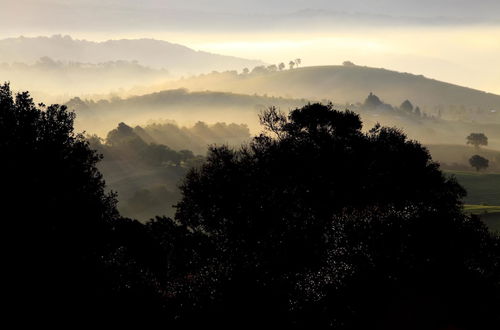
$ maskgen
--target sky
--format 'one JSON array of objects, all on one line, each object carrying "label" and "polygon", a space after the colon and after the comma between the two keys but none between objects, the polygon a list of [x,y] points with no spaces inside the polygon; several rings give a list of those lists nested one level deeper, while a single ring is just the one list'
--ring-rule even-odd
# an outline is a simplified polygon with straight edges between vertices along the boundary
[{"label": "sky", "polygon": [[262,60],[268,63],[286,62],[295,58],[302,58],[304,65],[320,65],[339,64],[347,60],[363,65],[414,73],[441,80],[500,94],[500,0],[421,0],[417,1],[401,0],[257,0],[249,1],[227,0],[61,0],[0,0],[0,39],[8,37],[65,34],[81,39],[102,40],[121,38],[156,38],[211,52]]}]

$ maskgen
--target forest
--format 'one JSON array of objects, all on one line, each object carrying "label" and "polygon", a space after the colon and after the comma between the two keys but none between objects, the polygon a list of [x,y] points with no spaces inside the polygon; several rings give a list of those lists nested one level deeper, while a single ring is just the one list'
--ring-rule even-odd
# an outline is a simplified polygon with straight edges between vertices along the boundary
[{"label": "forest", "polygon": [[[34,302],[23,311],[44,319],[95,318],[154,321],[167,327],[187,327],[250,328],[264,326],[303,328],[365,329],[395,329],[411,322],[415,329],[440,329],[454,327],[461,329],[495,329],[499,319],[500,238],[477,217],[463,213],[464,188],[442,172],[425,147],[407,138],[401,130],[376,125],[364,133],[358,113],[335,110],[331,104],[311,103],[286,113],[271,107],[259,115],[263,131],[240,147],[211,145],[205,158],[197,159],[191,151],[175,151],[163,145],[145,142],[137,132],[144,130],[122,124],[108,134],[105,142],[74,132],[75,114],[62,105],[35,105],[27,92],[13,95],[7,83],[0,88],[1,150],[5,160],[1,162],[4,186],[9,192],[4,201],[4,214],[18,214],[6,222],[9,243],[19,247],[9,255],[9,298],[14,306],[26,300]],[[159,216],[144,223],[120,215],[115,193],[106,191],[104,178],[97,167],[103,156],[92,148],[100,150],[105,158],[124,158],[154,166],[191,166],[180,185],[180,198],[172,217]]]}]

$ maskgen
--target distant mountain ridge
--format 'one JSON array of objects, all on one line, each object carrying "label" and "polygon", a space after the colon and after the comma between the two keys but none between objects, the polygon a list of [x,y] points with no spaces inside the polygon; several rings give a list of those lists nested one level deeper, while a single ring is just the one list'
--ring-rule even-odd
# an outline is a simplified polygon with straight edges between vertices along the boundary
[{"label": "distant mountain ridge", "polygon": [[43,57],[49,57],[55,60],[70,62],[99,63],[121,60],[138,62],[142,65],[158,69],[165,69],[174,74],[191,74],[207,72],[214,70],[239,70],[245,67],[253,67],[264,63],[258,60],[250,60],[236,57],[220,55],[191,49],[185,46],[155,39],[131,39],[111,40],[100,42],[74,39],[69,36],[54,35],[50,37],[37,37],[33,38],[21,37],[4,39],[0,40],[0,63],[7,63],[22,62],[31,64]]}]

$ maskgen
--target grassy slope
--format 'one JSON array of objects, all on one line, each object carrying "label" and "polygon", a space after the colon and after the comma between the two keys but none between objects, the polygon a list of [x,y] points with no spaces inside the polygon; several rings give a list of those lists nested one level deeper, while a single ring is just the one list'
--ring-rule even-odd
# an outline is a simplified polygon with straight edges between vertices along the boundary
[{"label": "grassy slope", "polygon": [[446,171],[447,174],[451,174],[455,176],[460,184],[462,184],[466,189],[468,193],[467,197],[464,199],[466,204],[464,208],[466,213],[479,215],[483,221],[487,224],[490,229],[500,231],[500,174],[480,174],[472,172]]},{"label": "grassy slope", "polygon": [[500,206],[495,206],[473,205],[465,205],[464,209],[466,213],[473,214],[481,216],[480,217],[486,224],[492,230],[500,232]]},{"label": "grassy slope", "polygon": [[196,90],[205,90],[209,85],[211,90],[223,90],[251,94],[255,93],[310,98],[326,98],[338,102],[356,102],[364,99],[369,92],[373,92],[383,98],[385,102],[392,104],[399,104],[408,97],[414,104],[433,106],[443,104],[463,105],[467,107],[478,107],[496,109],[500,110],[500,96],[431,79],[421,76],[382,69],[357,66],[352,67],[340,66],[315,66],[264,74],[235,75],[229,74],[211,74],[169,83],[165,87],[173,88],[178,87],[184,87]]},{"label": "grassy slope", "polygon": [[426,146],[429,150],[434,160],[442,164],[450,165],[454,163],[462,164],[468,166],[470,157],[477,154],[490,160],[490,164],[491,170],[495,171],[500,170],[500,160],[500,151],[484,148],[477,149],[473,147],[465,145],[437,144],[428,144]]},{"label": "grassy slope", "polygon": [[487,174],[473,172],[451,171],[446,171],[447,174],[454,175],[462,186],[464,186],[468,193],[467,197],[465,199],[465,204],[479,205],[483,204],[488,205],[500,205],[500,173],[485,173]]}]

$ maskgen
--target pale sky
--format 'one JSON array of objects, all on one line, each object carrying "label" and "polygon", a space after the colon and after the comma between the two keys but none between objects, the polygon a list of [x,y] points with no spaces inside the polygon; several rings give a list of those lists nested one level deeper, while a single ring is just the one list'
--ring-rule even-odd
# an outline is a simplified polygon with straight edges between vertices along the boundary
[{"label": "pale sky", "polygon": [[286,0],[258,0],[248,1],[226,0],[74,0],[0,0],[0,38],[60,34],[68,34],[74,37],[92,40],[103,40],[121,38],[155,38],[178,43],[200,50],[261,60],[269,63],[286,62],[293,58],[302,58],[304,65],[319,65],[338,64],[347,59],[358,64],[420,74],[437,79],[500,94],[500,0],[421,0],[417,1],[399,0]]}]

